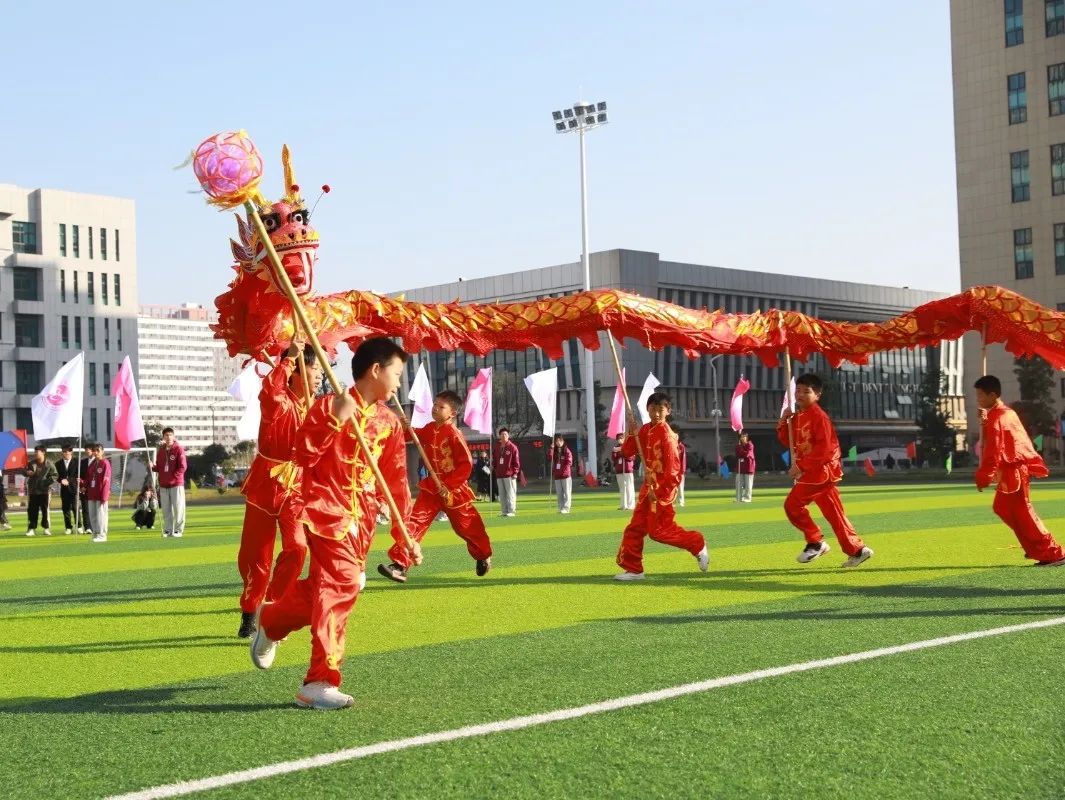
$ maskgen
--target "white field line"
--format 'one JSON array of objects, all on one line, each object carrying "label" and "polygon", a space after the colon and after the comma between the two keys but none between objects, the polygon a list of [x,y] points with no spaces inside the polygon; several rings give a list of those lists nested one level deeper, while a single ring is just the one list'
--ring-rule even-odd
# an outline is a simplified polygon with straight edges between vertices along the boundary
[{"label": "white field line", "polygon": [[741,673],[570,708],[377,743],[200,779],[158,786],[111,797],[107,800],[152,800],[182,796],[224,787],[418,747],[548,724],[648,704],[759,680],[859,662],[979,639],[1065,624],[1065,616],[947,636],[827,658]]}]

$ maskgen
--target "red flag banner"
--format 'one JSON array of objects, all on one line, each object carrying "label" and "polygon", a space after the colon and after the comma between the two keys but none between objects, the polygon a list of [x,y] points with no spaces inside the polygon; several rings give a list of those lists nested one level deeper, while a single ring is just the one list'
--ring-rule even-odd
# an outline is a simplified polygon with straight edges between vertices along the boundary
[{"label": "red flag banner", "polygon": [[870,458],[866,458],[864,462],[864,468],[867,474],[871,477],[875,476],[876,471],[872,462]]},{"label": "red flag banner", "polygon": [[912,461],[916,460],[917,457],[916,444],[915,442],[911,442],[906,445],[906,454],[908,458]]}]

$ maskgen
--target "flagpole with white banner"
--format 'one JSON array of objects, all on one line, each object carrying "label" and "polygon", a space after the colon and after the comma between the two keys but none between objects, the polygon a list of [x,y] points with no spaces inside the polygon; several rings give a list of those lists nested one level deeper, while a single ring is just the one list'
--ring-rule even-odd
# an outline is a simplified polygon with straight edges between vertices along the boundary
[{"label": "flagpole with white banner", "polygon": [[556,428],[557,415],[558,372],[557,366],[531,374],[522,380],[529,392],[543,420],[543,435],[549,439],[548,451],[549,463],[549,488],[553,494],[554,488],[553,468],[555,459],[553,440]]}]

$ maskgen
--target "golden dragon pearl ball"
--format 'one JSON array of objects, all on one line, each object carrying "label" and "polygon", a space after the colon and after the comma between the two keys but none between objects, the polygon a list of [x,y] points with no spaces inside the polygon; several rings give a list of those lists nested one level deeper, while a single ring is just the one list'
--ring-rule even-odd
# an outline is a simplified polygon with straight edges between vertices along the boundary
[{"label": "golden dragon pearl ball", "polygon": [[263,175],[263,160],[255,145],[244,130],[220,133],[208,138],[196,148],[193,158],[193,170],[202,188],[213,200],[236,204],[244,201],[257,187]]}]

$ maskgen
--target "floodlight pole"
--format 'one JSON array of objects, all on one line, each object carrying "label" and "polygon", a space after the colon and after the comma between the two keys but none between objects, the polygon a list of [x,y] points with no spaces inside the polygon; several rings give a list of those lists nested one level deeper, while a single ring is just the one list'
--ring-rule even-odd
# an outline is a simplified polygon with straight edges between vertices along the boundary
[{"label": "floodlight pole", "polygon": [[[595,352],[584,347],[586,372],[585,385],[587,443],[586,473],[590,466],[593,476],[598,476],[596,416],[595,415],[595,377],[593,356]],[[591,291],[590,271],[590,257],[588,240],[587,211],[587,191],[585,132],[583,124],[579,128],[581,216],[582,258],[584,277],[584,291]]]}]

